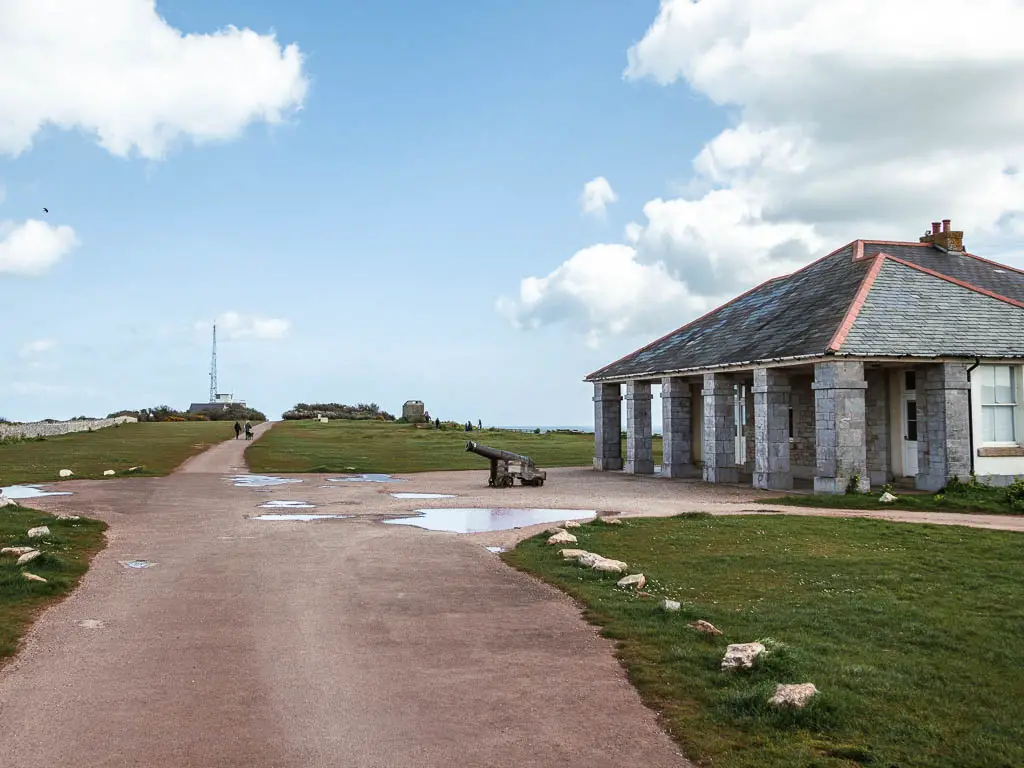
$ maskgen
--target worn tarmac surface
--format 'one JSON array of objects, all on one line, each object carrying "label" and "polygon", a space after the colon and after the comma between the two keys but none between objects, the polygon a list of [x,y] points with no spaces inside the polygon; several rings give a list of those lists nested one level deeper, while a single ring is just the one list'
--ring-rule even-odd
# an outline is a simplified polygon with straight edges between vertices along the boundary
[{"label": "worn tarmac surface", "polygon": [[[0,671],[0,765],[11,768],[116,766],[238,768],[526,766],[688,766],[627,681],[611,647],[560,593],[506,567],[472,537],[458,537],[364,519],[278,523],[246,519],[268,498],[298,499],[317,493],[347,502],[331,509],[364,512],[375,500],[395,502],[377,484],[347,483],[321,490],[314,480],[264,491],[233,486],[225,476],[243,470],[244,441],[231,440],[194,459],[171,477],[64,482],[74,496],[33,499],[36,508],[87,514],[110,522],[109,541],[75,593],[41,615],[16,658]],[[150,559],[150,569],[126,569],[118,561]],[[99,620],[103,627],[79,626],[82,620]]]},{"label": "worn tarmac surface", "polygon": [[[559,592],[505,566],[485,546],[508,546],[549,526],[459,535],[379,522],[424,508],[483,507],[594,509],[603,514],[662,516],[697,510],[720,514],[841,515],[1024,531],[1024,517],[771,507],[750,502],[773,495],[742,488],[569,468],[550,470],[544,488],[487,489],[485,461],[479,471],[411,474],[390,483],[327,482],[338,475],[299,475],[303,482],[267,488],[234,487],[228,477],[246,472],[242,455],[246,442],[230,440],[193,459],[171,477],[62,482],[74,495],[32,499],[35,508],[89,515],[109,522],[108,544],[73,595],[41,615],[15,660],[0,670],[0,766],[240,768],[535,766],[637,767],[689,766],[629,684],[609,642],[582,619],[579,609]],[[270,500],[312,502],[317,508],[290,511],[352,515],[344,520],[270,522],[247,519],[268,511],[258,506]],[[458,498],[397,500],[389,492],[452,493]],[[126,569],[119,562],[140,559],[156,563],[147,569]]]}]

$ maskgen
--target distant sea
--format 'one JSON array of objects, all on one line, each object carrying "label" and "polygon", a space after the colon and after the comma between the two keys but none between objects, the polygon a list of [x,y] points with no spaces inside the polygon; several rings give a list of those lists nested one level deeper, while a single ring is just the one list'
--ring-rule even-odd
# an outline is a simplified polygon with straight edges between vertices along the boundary
[{"label": "distant sea", "polygon": [[538,428],[543,433],[544,432],[559,430],[572,430],[590,433],[594,432],[593,426],[579,425],[556,426],[550,425],[535,425],[531,426],[497,426],[493,428],[515,431],[523,431],[532,432]]}]

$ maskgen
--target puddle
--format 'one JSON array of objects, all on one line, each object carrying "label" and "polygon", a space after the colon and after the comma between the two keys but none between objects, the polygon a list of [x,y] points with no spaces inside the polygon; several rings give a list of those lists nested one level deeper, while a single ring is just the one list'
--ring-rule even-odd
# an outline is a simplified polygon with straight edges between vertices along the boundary
[{"label": "puddle", "polygon": [[391,496],[397,499],[423,499],[446,498],[456,498],[456,496],[451,494],[427,493],[400,493],[390,493]]},{"label": "puddle", "polygon": [[250,517],[250,519],[268,521],[298,521],[303,522],[324,519],[344,519],[350,517],[349,515],[331,514],[265,514]]},{"label": "puddle", "polygon": [[488,546],[484,548],[486,548],[489,552],[497,554],[499,553],[503,553],[507,551],[505,548],[498,546]]},{"label": "puddle", "polygon": [[131,560],[129,561],[117,561],[123,566],[127,568],[142,569],[155,566],[157,564],[150,561],[144,560]]},{"label": "puddle", "polygon": [[96,629],[103,628],[104,626],[103,622],[99,620],[91,619],[84,619],[76,622],[77,626],[90,629]]},{"label": "puddle", "polygon": [[274,501],[269,501],[263,504],[259,505],[262,508],[315,508],[316,505],[302,501],[276,500]]},{"label": "puddle", "polygon": [[339,478],[329,478],[327,482],[401,482],[406,480],[399,478],[395,478],[388,474],[370,473],[365,473],[355,477]]},{"label": "puddle", "polygon": [[532,509],[483,508],[448,508],[444,509],[418,509],[419,516],[382,521],[387,524],[416,526],[429,530],[463,533],[472,533],[505,530],[537,524],[569,520],[580,520],[595,516],[597,510]]},{"label": "puddle", "polygon": [[281,477],[257,475],[237,475],[230,478],[236,487],[250,487],[257,488],[278,485],[297,483],[301,483],[302,479],[281,478]]},{"label": "puddle", "polygon": [[17,500],[49,496],[72,495],[72,492],[45,491],[40,486],[34,485],[13,485],[6,487],[0,487],[0,492],[8,498]]}]

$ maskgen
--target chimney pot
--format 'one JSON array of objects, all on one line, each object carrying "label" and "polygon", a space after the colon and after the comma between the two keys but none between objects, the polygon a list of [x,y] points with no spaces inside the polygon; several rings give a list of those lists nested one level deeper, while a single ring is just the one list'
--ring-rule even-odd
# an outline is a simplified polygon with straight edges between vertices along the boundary
[{"label": "chimney pot", "polygon": [[932,222],[932,234],[938,234],[940,231],[940,223],[938,222]]},{"label": "chimney pot", "polygon": [[944,219],[942,222],[943,227],[942,232],[950,232],[951,220],[949,219]]}]

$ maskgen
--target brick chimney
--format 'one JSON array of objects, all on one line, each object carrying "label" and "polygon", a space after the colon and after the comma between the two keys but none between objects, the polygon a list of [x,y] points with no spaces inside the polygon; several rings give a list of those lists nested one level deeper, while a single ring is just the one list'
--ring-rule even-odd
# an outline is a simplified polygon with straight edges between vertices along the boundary
[{"label": "brick chimney", "polygon": [[963,231],[951,231],[951,219],[944,219],[941,223],[941,231],[939,222],[932,222],[932,231],[919,238],[920,243],[928,243],[947,251],[960,252],[964,251],[963,244]]}]

